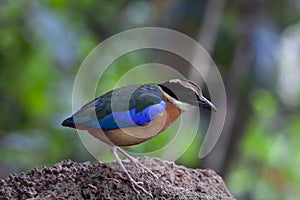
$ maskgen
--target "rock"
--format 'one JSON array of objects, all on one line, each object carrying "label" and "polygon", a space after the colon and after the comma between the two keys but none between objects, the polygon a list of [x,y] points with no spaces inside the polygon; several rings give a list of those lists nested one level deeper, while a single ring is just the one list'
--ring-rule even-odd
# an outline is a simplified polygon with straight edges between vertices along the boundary
[{"label": "rock", "polygon": [[[36,167],[29,172],[9,175],[6,179],[0,180],[0,199],[26,199],[30,198],[37,199],[152,199],[143,193],[137,194],[131,187],[124,173],[116,162],[91,164],[90,162],[81,163],[77,163],[70,160],[64,160],[51,167]],[[142,157],[137,159],[160,177],[156,180],[152,175],[135,166],[127,160],[124,160],[124,165],[135,180],[144,182],[143,187],[153,194],[153,199],[203,199],[207,200],[224,199],[229,200],[234,198],[227,190],[221,177],[212,170],[192,169],[177,165],[172,162],[162,160],[155,158]]]}]

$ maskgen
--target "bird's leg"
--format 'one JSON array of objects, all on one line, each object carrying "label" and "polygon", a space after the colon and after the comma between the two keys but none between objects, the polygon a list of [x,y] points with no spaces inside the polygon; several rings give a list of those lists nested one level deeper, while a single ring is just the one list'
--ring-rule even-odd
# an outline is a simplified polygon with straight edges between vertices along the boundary
[{"label": "bird's leg", "polygon": [[118,147],[113,145],[109,147],[111,148],[110,149],[111,153],[115,159],[119,164],[126,174],[130,182],[132,187],[136,193],[140,193],[139,192],[137,189],[137,188],[141,190],[146,194],[150,196],[152,198],[153,198],[152,194],[147,191],[141,186],[139,185],[144,183],[142,182],[136,182],[131,176],[128,172],[124,165],[123,164],[117,153],[117,149]]},{"label": "bird's leg", "polygon": [[116,147],[118,151],[124,155],[126,157],[138,167],[142,167],[143,168],[155,178],[158,179],[158,177],[155,173],[154,174],[151,170],[141,163],[135,158],[130,155],[122,149],[121,148],[117,146],[118,147]]}]

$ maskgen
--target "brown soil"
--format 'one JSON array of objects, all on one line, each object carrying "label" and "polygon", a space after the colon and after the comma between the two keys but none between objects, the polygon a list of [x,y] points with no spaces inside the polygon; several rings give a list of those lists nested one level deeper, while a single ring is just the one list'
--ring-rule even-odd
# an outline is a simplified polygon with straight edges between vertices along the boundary
[{"label": "brown soil", "polygon": [[[0,180],[0,199],[26,199],[30,198],[37,199],[152,199],[143,193],[138,194],[134,192],[125,176],[125,174],[116,162],[91,164],[90,162],[78,163],[69,160],[65,160],[50,167],[37,167],[29,172],[9,175],[6,179]],[[207,200],[224,199],[235,199],[227,190],[221,177],[211,170],[193,169],[189,169],[185,167],[176,165],[172,162],[165,161],[155,158],[151,158],[144,157],[138,159],[155,173],[160,177],[156,180],[152,175],[147,173],[126,161],[124,163],[129,172],[135,180],[144,182],[144,188],[153,194],[154,199],[203,199]]]}]

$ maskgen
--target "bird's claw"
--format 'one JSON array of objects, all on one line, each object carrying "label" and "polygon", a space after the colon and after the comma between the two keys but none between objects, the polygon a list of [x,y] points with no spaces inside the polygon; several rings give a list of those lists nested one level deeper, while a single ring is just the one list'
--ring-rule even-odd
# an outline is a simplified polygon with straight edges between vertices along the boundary
[{"label": "bird's claw", "polygon": [[125,180],[127,180],[125,179],[129,180],[133,189],[136,193],[140,194],[140,191],[139,190],[143,191],[144,193],[148,195],[152,198],[153,198],[152,194],[143,188],[142,185],[144,185],[144,183],[140,181],[135,181],[131,176],[126,178],[125,177],[121,175],[122,174],[118,172],[114,172],[114,173],[119,175],[120,177],[121,178]]},{"label": "bird's claw", "polygon": [[153,198],[152,194],[143,188],[141,185],[143,185],[143,182],[138,182],[133,179],[130,175],[121,161],[119,157],[116,152],[117,149],[119,151],[124,155],[138,167],[140,168],[141,165],[141,168],[145,169],[151,174],[155,177],[158,177],[146,167],[142,164],[136,159],[128,154],[119,147],[115,146],[111,146],[111,152],[113,156],[114,156],[116,160],[120,165],[122,167],[128,178],[134,191],[139,194],[140,192],[141,191],[146,194]]},{"label": "bird's claw", "polygon": [[145,183],[141,182],[135,182],[139,185],[143,185]]},{"label": "bird's claw", "polygon": [[141,186],[142,185],[145,183],[141,182],[137,182],[132,179],[130,179],[131,185],[135,192],[139,194],[140,194],[140,193],[139,189],[140,190],[144,193],[148,195],[152,198],[153,198],[152,194],[146,190],[146,189]]}]

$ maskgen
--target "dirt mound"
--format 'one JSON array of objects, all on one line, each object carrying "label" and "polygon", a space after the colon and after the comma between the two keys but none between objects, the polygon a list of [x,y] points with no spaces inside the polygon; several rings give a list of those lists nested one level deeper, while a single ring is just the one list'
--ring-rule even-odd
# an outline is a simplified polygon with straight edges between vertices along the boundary
[{"label": "dirt mound", "polygon": [[[138,194],[132,189],[124,173],[116,162],[91,164],[90,162],[78,163],[68,160],[64,160],[51,167],[37,167],[29,172],[9,175],[7,178],[0,181],[0,199],[26,199],[30,198],[37,199],[152,199],[143,193]],[[172,162],[165,161],[155,158],[144,157],[137,159],[159,176],[159,179],[155,179],[152,175],[147,173],[133,165],[128,161],[124,162],[126,168],[135,180],[144,182],[144,188],[153,194],[154,199],[235,199],[227,190],[221,177],[211,170],[193,169],[189,169],[185,167],[176,165]]]}]

